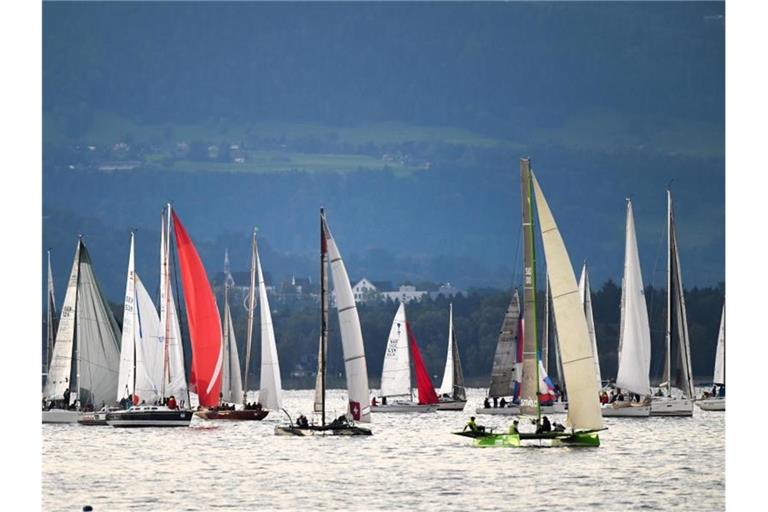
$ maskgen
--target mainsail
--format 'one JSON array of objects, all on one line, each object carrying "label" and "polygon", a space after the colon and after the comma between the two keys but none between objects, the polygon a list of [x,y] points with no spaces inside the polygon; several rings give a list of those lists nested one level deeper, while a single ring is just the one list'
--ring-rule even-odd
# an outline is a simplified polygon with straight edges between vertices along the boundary
[{"label": "mainsail", "polygon": [[519,384],[517,354],[518,350],[520,315],[520,303],[517,289],[515,289],[510,303],[507,309],[499,336],[494,357],[491,379],[488,393],[490,397],[507,397],[515,394],[515,383]]},{"label": "mainsail", "polygon": [[591,299],[591,292],[587,267],[586,261],[582,266],[582,271],[579,282],[579,292],[587,324],[589,336],[592,344],[592,349],[595,365],[595,369],[598,385],[601,385],[602,380],[600,367],[595,328]]},{"label": "mainsail", "polygon": [[51,265],[51,259],[50,250],[47,251],[47,275],[46,318],[46,372],[48,372],[53,352],[53,347],[55,340],[57,325],[56,308],[55,301],[54,286]]},{"label": "mainsail", "polygon": [[522,385],[520,402],[522,414],[533,415],[538,415],[540,411],[538,395],[539,383],[539,352],[537,330],[535,257],[533,203],[531,180],[531,172],[527,160],[521,160],[521,188],[522,210],[522,226],[524,247],[523,304],[523,319],[524,331],[522,335],[523,344],[522,357]]},{"label": "mainsail", "polygon": [[633,212],[631,200],[627,200],[627,213],[625,247],[625,262],[622,286],[621,324],[619,347],[619,359],[616,386],[641,395],[650,395],[650,387],[649,374],[651,358],[651,347],[650,330],[637,244]]},{"label": "mainsail", "polygon": [[[575,430],[601,429],[603,425],[598,395],[599,389],[595,373],[595,365],[585,317],[578,296],[578,289],[572,265],[563,241],[549,207],[533,172],[530,175],[534,190],[545,256],[552,294],[552,302],[558,333],[558,341],[566,385],[568,390],[569,402],[567,423]],[[521,161],[521,166],[528,168],[529,160]]]},{"label": "mainsail", "polygon": [[716,352],[715,367],[714,366],[713,380],[714,384],[725,385],[725,309],[725,305],[724,303],[722,311]]},{"label": "mainsail", "polygon": [[456,339],[453,321],[452,306],[452,302],[449,306],[449,322],[448,345],[445,368],[442,382],[439,391],[441,395],[449,394],[456,400],[466,400],[463,375],[459,353],[458,345]]},{"label": "mainsail", "polygon": [[381,377],[381,397],[396,397],[411,396],[410,362],[406,324],[406,314],[404,305],[401,301],[392,322],[385,353]]},{"label": "mainsail", "polygon": [[370,422],[370,412],[368,379],[363,340],[359,319],[354,298],[345,267],[335,242],[323,217],[324,234],[328,252],[329,261],[333,278],[345,366],[349,404],[348,414],[355,420],[363,422]]},{"label": "mainsail", "polygon": [[425,366],[414,334],[409,324],[406,322],[406,329],[410,342],[410,348],[413,356],[418,392],[418,404],[434,404],[438,403],[438,398],[436,394],[428,372]]},{"label": "mainsail", "polygon": [[227,295],[229,290],[225,291],[224,324],[223,330],[222,349],[224,354],[222,360],[222,376],[221,391],[223,400],[227,402],[235,402],[239,403],[242,400],[243,392],[239,354],[232,319],[231,311]]},{"label": "mainsail", "polygon": [[190,383],[195,386],[201,406],[212,407],[218,405],[221,388],[221,364],[222,352],[221,347],[222,331],[215,299],[205,270],[192,241],[177,216],[173,211],[172,216],[176,243],[179,259],[179,268],[182,280],[192,351],[192,369]]},{"label": "mainsail", "polygon": [[264,277],[256,243],[255,232],[254,234],[253,243],[258,279],[261,334],[261,361],[259,401],[263,407],[273,410],[280,410],[282,406],[282,390],[280,370],[274,330]]}]

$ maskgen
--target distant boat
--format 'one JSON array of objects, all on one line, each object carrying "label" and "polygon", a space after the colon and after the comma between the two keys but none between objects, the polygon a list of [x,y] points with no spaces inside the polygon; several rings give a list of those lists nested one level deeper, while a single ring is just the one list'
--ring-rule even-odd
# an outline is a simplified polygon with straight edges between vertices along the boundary
[{"label": "distant boat", "polygon": [[[354,422],[371,422],[371,410],[368,403],[369,395],[367,371],[362,333],[353,294],[345,267],[337,246],[327,225],[323,208],[320,208],[320,316],[321,322],[317,377],[315,395],[315,411],[319,412],[321,420],[320,424],[296,423],[289,417],[290,425],[275,427],[275,434],[301,436],[322,435],[347,436],[372,435],[372,430],[355,425]],[[328,328],[328,267],[330,267],[336,292],[336,301],[345,367],[348,397],[347,413],[326,424],[326,371]]]},{"label": "distant boat", "polygon": [[645,397],[640,403],[628,399],[602,405],[602,415],[608,417],[648,417],[652,409],[647,399],[651,395],[649,378],[651,355],[651,345],[650,330],[637,244],[634,218],[631,200],[627,199],[627,206],[625,241],[625,258],[622,288],[620,334],[618,352],[618,369],[616,383],[617,388]]},{"label": "distant boat", "polygon": [[725,303],[722,310],[716,353],[715,364],[713,375],[713,383],[715,387],[719,386],[718,392],[710,397],[697,401],[697,403],[702,410],[715,411],[725,411]]},{"label": "distant boat", "polygon": [[[677,240],[672,201],[671,191],[667,190],[668,213],[667,218],[668,235],[667,268],[667,311],[665,344],[666,348],[664,372],[658,395],[653,397],[651,405],[651,416],[693,416],[694,388],[691,361],[689,334]],[[673,357],[673,334],[677,335],[677,362]]]},{"label": "distant boat", "polygon": [[[394,317],[389,336],[383,364],[381,383],[381,395],[379,403],[371,406],[372,412],[390,412],[394,413],[415,412],[433,412],[437,410],[438,404],[438,399],[422,360],[418,346],[406,318],[405,305],[401,302]],[[418,402],[414,401],[411,374],[410,355],[413,355],[419,395]]]},{"label": "distant boat", "polygon": [[540,359],[536,327],[536,284],[534,230],[534,198],[546,263],[547,273],[551,288],[552,306],[558,333],[558,346],[562,363],[564,380],[568,391],[568,409],[566,425],[570,430],[544,432],[537,429],[536,433],[522,432],[474,435],[476,446],[519,446],[528,444],[554,446],[600,446],[597,432],[604,429],[598,396],[599,388],[596,375],[593,349],[575,276],[566,248],[542,191],[527,159],[521,159],[520,169],[522,194],[524,258],[524,306],[522,328],[523,348],[522,359],[523,373],[521,382],[520,401],[521,414],[535,416],[536,425],[541,424],[541,410],[539,396],[542,391],[542,373],[544,369]]},{"label": "distant boat", "polygon": [[75,423],[79,417],[79,410],[92,410],[103,405],[113,404],[116,395],[119,361],[119,331],[117,323],[96,279],[90,257],[83,240],[79,238],[64,300],[43,395],[45,404],[42,414],[42,423]]},{"label": "distant boat", "polygon": [[464,385],[464,379],[453,320],[452,303],[449,306],[449,319],[448,344],[445,368],[442,383],[438,392],[440,396],[438,410],[447,411],[462,411],[467,403],[466,392]]}]

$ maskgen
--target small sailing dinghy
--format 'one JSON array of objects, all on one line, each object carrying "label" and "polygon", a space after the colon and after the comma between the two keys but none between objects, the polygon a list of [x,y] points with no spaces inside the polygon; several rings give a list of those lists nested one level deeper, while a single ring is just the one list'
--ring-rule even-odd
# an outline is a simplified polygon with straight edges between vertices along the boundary
[{"label": "small sailing dinghy", "polygon": [[[321,435],[344,436],[368,436],[373,434],[370,429],[358,426],[354,422],[371,423],[371,411],[368,401],[369,395],[367,371],[362,333],[353,294],[347,272],[337,246],[327,225],[323,208],[320,208],[320,287],[321,325],[314,407],[316,412],[320,413],[321,423],[317,425],[304,422],[294,424],[289,415],[289,425],[275,426],[275,435],[304,436]],[[327,266],[331,269],[336,295],[336,306],[339,320],[348,396],[347,413],[326,424],[326,371],[328,328],[328,277]]]},{"label": "small sailing dinghy", "polygon": [[463,374],[457,341],[453,322],[452,303],[449,306],[449,324],[448,345],[445,368],[442,383],[439,390],[439,401],[438,410],[443,411],[463,411],[467,401]]},{"label": "small sailing dinghy", "polygon": [[103,404],[112,404],[116,394],[119,359],[119,331],[117,323],[96,279],[89,254],[81,237],[78,241],[54,344],[44,392],[44,407],[42,414],[42,423],[73,423],[78,421],[81,410],[92,411]]},{"label": "small sailing dinghy", "polygon": [[622,289],[620,331],[618,354],[618,369],[616,381],[616,387],[645,398],[638,402],[631,400],[616,401],[602,404],[602,416],[607,417],[648,417],[651,411],[650,398],[651,393],[649,376],[651,357],[651,345],[650,330],[636,237],[634,217],[631,200],[627,198],[627,215],[625,239],[625,259]]},{"label": "small sailing dinghy", "polygon": [[713,411],[725,411],[725,315],[725,305],[723,305],[721,320],[716,351],[715,366],[713,376],[713,385],[717,392],[706,398],[697,401],[697,403],[702,410]]},{"label": "small sailing dinghy", "polygon": [[[664,380],[660,385],[658,396],[654,396],[651,403],[651,416],[678,416],[689,417],[693,415],[694,401],[694,389],[691,360],[689,334],[680,263],[672,201],[671,191],[667,190],[668,213],[667,218],[668,249],[667,254],[667,293],[666,344]],[[673,338],[677,338],[677,362],[673,356]],[[673,374],[673,366],[677,367]]]},{"label": "small sailing dinghy", "polygon": [[[520,401],[521,414],[535,417],[536,432],[518,432],[513,429],[507,434],[491,434],[475,439],[475,446],[582,446],[595,447],[600,445],[598,432],[604,430],[598,397],[599,388],[596,375],[593,349],[573,269],[559,230],[536,178],[530,168],[530,159],[521,159],[522,215],[524,251],[524,290],[522,375]],[[536,283],[534,231],[534,199],[535,202],[551,291],[553,313],[558,329],[557,343],[569,398],[566,425],[561,429],[545,430],[540,403],[542,365],[539,354],[536,327]]]},{"label": "small sailing dinghy", "polygon": [[[406,318],[405,305],[401,301],[392,323],[383,364],[381,383],[381,397],[379,403],[372,403],[371,412],[389,412],[394,413],[417,412],[433,412],[437,410],[438,404],[438,399],[424,364],[415,338]],[[413,398],[413,390],[411,384],[411,372],[410,357],[412,353],[417,380],[419,398],[417,403]]]}]

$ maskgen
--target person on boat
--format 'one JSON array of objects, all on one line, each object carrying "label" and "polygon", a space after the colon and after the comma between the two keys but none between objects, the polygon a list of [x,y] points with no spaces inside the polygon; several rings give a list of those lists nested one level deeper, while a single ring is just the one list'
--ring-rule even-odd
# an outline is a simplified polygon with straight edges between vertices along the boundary
[{"label": "person on boat", "polygon": [[542,430],[541,419],[539,418],[538,418],[530,420],[535,424],[535,433],[538,434],[542,432]]},{"label": "person on boat", "polygon": [[484,401],[483,405],[485,409],[489,409],[490,407],[490,403],[488,398],[487,396],[484,400]]},{"label": "person on boat", "polygon": [[177,407],[175,396],[171,395],[168,399],[166,404],[169,409],[176,409]]},{"label": "person on boat", "polygon": [[387,406],[387,397],[385,396],[383,396],[381,400],[381,404],[385,406],[386,404]]},{"label": "person on boat", "polygon": [[337,418],[332,421],[329,426],[332,428],[339,428],[347,425],[348,423],[346,416],[343,414]]},{"label": "person on boat", "polygon": [[497,408],[498,406],[498,399],[497,397],[493,397],[493,408]]},{"label": "person on boat", "polygon": [[553,431],[556,432],[563,432],[566,430],[564,425],[556,422],[554,422],[553,425]]},{"label": "person on boat", "polygon": [[625,397],[622,391],[620,389],[619,392],[617,396],[616,400],[622,402],[625,400]]},{"label": "person on boat", "polygon": [[66,387],[63,393],[63,396],[64,408],[68,408],[70,399],[71,392],[69,388],[70,387]]},{"label": "person on boat", "polygon": [[660,387],[655,394],[654,396],[659,397],[660,397],[664,396],[662,391]]},{"label": "person on boat", "polygon": [[372,407],[376,407],[377,405],[376,396],[372,397],[371,404]]},{"label": "person on boat", "polygon": [[725,385],[721,385],[719,389],[718,394],[717,396],[721,398],[725,398]]},{"label": "person on boat", "polygon": [[545,406],[547,406],[552,405],[553,401],[553,395],[548,393],[544,394],[539,394],[539,399],[540,405]]},{"label": "person on boat", "polygon": [[308,419],[302,413],[297,419],[297,426],[300,428],[307,428],[308,426]]},{"label": "person on boat", "polygon": [[475,417],[473,416],[472,416],[465,426],[462,432],[466,431],[467,428],[469,428],[471,432],[476,433],[481,432],[485,432],[485,427],[481,425],[477,425],[475,421]]},{"label": "person on boat", "polygon": [[552,431],[552,427],[550,422],[547,416],[544,416],[542,420],[541,428],[541,432],[547,433]]},{"label": "person on boat", "polygon": [[509,428],[509,434],[512,435],[519,435],[518,424],[519,424],[518,420],[514,420],[512,424]]},{"label": "person on boat", "polygon": [[611,392],[609,396],[609,402],[607,403],[613,403],[616,401],[617,397],[615,390],[611,390]]},{"label": "person on boat", "polygon": [[499,407],[501,408],[505,408],[507,405],[507,403],[504,397],[502,397],[499,403]]}]

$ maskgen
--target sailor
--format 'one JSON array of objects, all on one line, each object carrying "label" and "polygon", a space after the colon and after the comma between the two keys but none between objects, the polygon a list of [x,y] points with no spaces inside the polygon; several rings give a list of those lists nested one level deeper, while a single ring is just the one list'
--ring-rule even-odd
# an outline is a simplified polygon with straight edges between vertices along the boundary
[{"label": "sailor", "polygon": [[711,395],[714,397],[718,396],[717,386],[718,385],[714,384],[712,390]]},{"label": "sailor", "polygon": [[718,394],[717,396],[721,398],[725,398],[725,385],[721,385],[719,388]]},{"label": "sailor", "polygon": [[550,432],[552,431],[552,427],[548,417],[544,416],[543,419],[541,427],[541,432]]},{"label": "sailor", "polygon": [[498,406],[498,399],[497,397],[493,397],[493,408],[497,408]]},{"label": "sailor", "polygon": [[170,409],[176,409],[177,406],[175,398],[172,394],[168,399],[167,402],[167,407]]},{"label": "sailor", "polygon": [[490,403],[488,398],[487,396],[484,400],[484,407],[485,409],[489,409],[490,407]]},{"label": "sailor", "polygon": [[499,403],[499,407],[504,408],[506,407],[507,403],[504,397],[502,397]]},{"label": "sailor", "polygon": [[512,435],[519,435],[518,424],[519,424],[518,420],[514,420],[512,424],[509,428],[509,434]]},{"label": "sailor", "polygon": [[475,417],[473,416],[472,416],[465,426],[463,430],[464,432],[469,427],[470,431],[476,433],[485,431],[485,427],[481,425],[477,425],[475,421]]},{"label": "sailor", "polygon": [[301,428],[305,428],[308,427],[308,419],[302,414],[298,417],[297,421],[297,425]]},{"label": "sailor", "polygon": [[564,432],[565,430],[565,426],[559,423],[555,422],[553,424],[553,430],[556,432]]},{"label": "sailor", "polygon": [[70,399],[71,390],[68,387],[63,391],[64,408],[68,408]]},{"label": "sailor", "polygon": [[372,407],[376,407],[377,405],[376,396],[372,397],[371,404]]},{"label": "sailor", "polygon": [[382,398],[382,405],[387,405],[387,398],[388,397],[384,396]]}]

